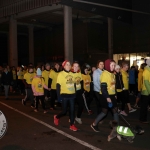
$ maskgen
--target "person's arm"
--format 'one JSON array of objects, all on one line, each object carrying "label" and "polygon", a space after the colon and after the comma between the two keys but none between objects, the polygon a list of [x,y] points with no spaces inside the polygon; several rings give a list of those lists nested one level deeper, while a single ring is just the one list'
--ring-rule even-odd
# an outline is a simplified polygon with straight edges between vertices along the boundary
[{"label": "person's arm", "polygon": [[94,88],[95,86],[97,90],[100,90],[100,81],[97,71],[94,71],[93,76],[93,80]]}]

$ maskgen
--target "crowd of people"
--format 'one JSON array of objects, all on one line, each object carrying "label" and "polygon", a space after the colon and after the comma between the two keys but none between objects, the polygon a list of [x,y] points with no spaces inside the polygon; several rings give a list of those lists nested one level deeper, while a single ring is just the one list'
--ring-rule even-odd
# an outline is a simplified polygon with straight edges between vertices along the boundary
[{"label": "crowd of people", "polygon": [[[15,68],[14,66],[10,68],[9,66],[0,67],[0,90],[5,92],[5,100],[9,99],[9,91],[15,93],[17,88],[23,96],[25,92],[25,96],[22,100],[22,104],[26,105],[27,100],[31,100],[31,106],[35,112],[38,112],[39,106],[39,102],[41,103],[44,113],[48,112],[45,101],[50,100],[50,109],[55,110],[57,106],[61,106],[63,110],[54,116],[54,123],[57,127],[59,124],[59,120],[67,114],[69,107],[69,114],[70,130],[74,131],[78,130],[74,123],[75,121],[82,125],[82,113],[85,108],[89,115],[93,114],[93,111],[91,109],[91,103],[94,99],[96,103],[96,110],[97,116],[91,125],[91,127],[95,132],[99,132],[98,124],[104,120],[109,110],[112,112],[114,121],[119,122],[118,112],[119,113],[124,116],[128,116],[128,113],[126,111],[126,106],[127,106],[129,113],[135,112],[140,106],[140,115],[139,120],[143,123],[148,123],[147,118],[148,111],[150,104],[150,59],[146,60],[146,63],[142,64],[139,71],[137,67],[133,66],[129,69],[129,65],[123,61],[122,65],[117,65],[115,61],[108,58],[106,61],[99,60],[96,67],[91,67],[87,64],[80,66],[78,62],[70,63],[70,61],[66,60],[61,64],[59,63],[53,63],[53,66],[48,63],[44,65],[38,66],[35,68],[32,63],[27,66],[22,66]],[[131,107],[129,95],[136,96],[135,106]],[[111,133],[108,137],[108,141],[112,140]],[[77,110],[75,110],[75,106],[77,103]],[[55,104],[57,99],[57,105]],[[118,107],[118,102],[120,104]]]}]

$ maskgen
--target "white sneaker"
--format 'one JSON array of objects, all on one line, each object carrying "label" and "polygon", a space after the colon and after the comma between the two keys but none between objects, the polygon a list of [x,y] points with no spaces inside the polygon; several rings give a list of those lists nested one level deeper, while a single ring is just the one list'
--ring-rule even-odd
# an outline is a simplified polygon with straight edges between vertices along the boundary
[{"label": "white sneaker", "polygon": [[135,112],[137,110],[133,108],[132,107],[129,111],[129,113]]},{"label": "white sneaker", "polygon": [[82,124],[82,122],[81,118],[77,118],[76,116],[75,121],[78,122],[80,124]]},{"label": "white sneaker", "polygon": [[128,116],[125,111],[121,111],[120,114],[124,116]]}]

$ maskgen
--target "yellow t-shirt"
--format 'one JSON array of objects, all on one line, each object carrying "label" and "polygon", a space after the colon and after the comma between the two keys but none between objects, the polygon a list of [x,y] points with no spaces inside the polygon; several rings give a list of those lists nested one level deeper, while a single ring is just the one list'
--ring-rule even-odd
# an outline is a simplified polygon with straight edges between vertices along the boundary
[{"label": "yellow t-shirt", "polygon": [[23,70],[23,72],[24,74],[28,72],[28,68],[27,70]]},{"label": "yellow t-shirt", "polygon": [[12,70],[13,80],[16,80],[16,71],[14,70]]},{"label": "yellow t-shirt", "polygon": [[129,88],[129,76],[127,72],[123,70],[121,70],[123,83],[124,85],[124,87],[127,91]]},{"label": "yellow t-shirt", "polygon": [[44,95],[44,87],[45,83],[43,78],[34,77],[32,81],[32,86],[34,87],[35,91],[39,93],[43,93]]},{"label": "yellow t-shirt", "polygon": [[[109,72],[106,70],[104,71],[103,71],[100,77],[100,83],[107,83],[107,90],[109,95],[113,95],[116,94],[115,85],[115,81],[116,83],[115,79],[115,75],[114,74]],[[101,95],[101,90],[100,93]]]},{"label": "yellow t-shirt", "polygon": [[50,71],[45,70],[42,72],[42,76],[44,79],[46,86],[48,86],[48,83]]},{"label": "yellow t-shirt", "polygon": [[85,91],[89,92],[90,90],[90,88],[91,78],[89,74],[86,75],[82,74],[83,83],[83,87]]},{"label": "yellow t-shirt", "polygon": [[24,79],[24,72],[22,71],[18,71],[17,73],[18,79],[22,79],[20,80]]},{"label": "yellow t-shirt", "polygon": [[74,94],[75,92],[74,81],[74,77],[72,72],[68,72],[62,71],[58,74],[57,81],[57,83],[61,85],[60,92],[60,94]]},{"label": "yellow t-shirt", "polygon": [[49,75],[49,79],[50,77],[52,79],[51,88],[52,89],[56,89],[56,85],[58,74],[60,72],[56,72],[53,70],[51,70]]},{"label": "yellow t-shirt", "polygon": [[29,73],[27,72],[24,76],[24,78],[28,84],[32,84],[32,82],[33,78],[37,75],[34,73]]},{"label": "yellow t-shirt", "polygon": [[81,88],[81,83],[80,82],[82,81],[82,77],[81,72],[77,73],[73,73],[74,79],[74,83],[76,83],[76,90],[80,90]]}]

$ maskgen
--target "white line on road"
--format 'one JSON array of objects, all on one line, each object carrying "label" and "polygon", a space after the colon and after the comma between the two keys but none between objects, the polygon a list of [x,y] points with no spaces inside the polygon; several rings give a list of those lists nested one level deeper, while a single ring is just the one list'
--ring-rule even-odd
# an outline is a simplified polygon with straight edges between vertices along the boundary
[{"label": "white line on road", "polygon": [[0,102],[1,104],[19,113],[20,114],[21,114],[27,117],[28,118],[29,118],[47,127],[55,131],[60,134],[62,134],[62,135],[67,137],[79,143],[80,144],[93,150],[103,150],[101,149],[96,147],[90,144],[75,137],[60,130],[42,121],[33,117],[22,112],[4,103]]}]

